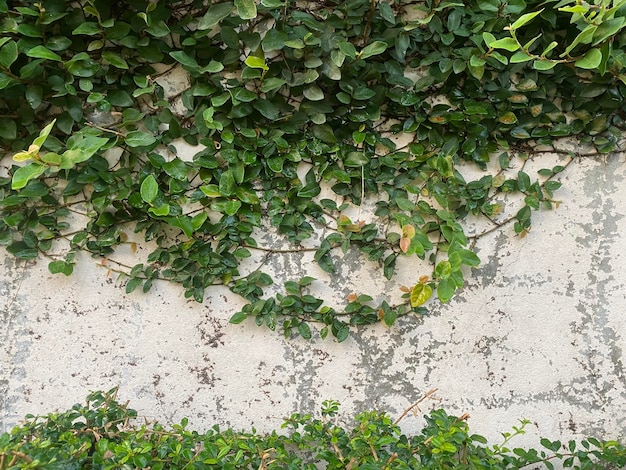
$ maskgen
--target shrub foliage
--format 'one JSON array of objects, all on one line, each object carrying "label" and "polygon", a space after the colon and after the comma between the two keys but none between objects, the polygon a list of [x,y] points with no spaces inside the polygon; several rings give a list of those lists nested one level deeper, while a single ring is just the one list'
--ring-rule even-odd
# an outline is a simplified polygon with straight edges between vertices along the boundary
[{"label": "shrub foliage", "polygon": [[[398,423],[407,413],[394,422],[387,414],[376,411],[365,412],[356,416],[350,426],[337,424],[339,403],[331,401],[324,402],[320,419],[308,414],[292,414],[284,423],[280,432],[274,431],[268,434],[220,429],[217,425],[203,433],[187,429],[187,419],[169,429],[157,423],[137,425],[135,411],[116,401],[116,388],[106,392],[95,392],[88,395],[86,406],[76,405],[70,410],[41,417],[27,416],[25,423],[0,436],[0,470],[19,469],[41,470],[98,469],[235,469],[360,469],[364,470],[419,469],[485,469],[554,468],[602,469],[623,468],[626,463],[626,449],[616,441],[602,441],[592,438],[566,444],[541,438],[539,449],[510,448],[510,440],[523,433],[527,420],[504,434],[502,444],[489,446],[484,437],[470,433],[467,416],[454,417],[439,408],[424,416],[425,426],[419,434],[410,437],[401,432]],[[416,408],[423,398],[411,407]]]},{"label": "shrub foliage", "polygon": [[[312,337],[311,323],[320,324],[319,335],[346,339],[350,326],[381,322],[391,326],[400,315],[425,312],[424,304],[433,296],[446,303],[463,284],[468,268],[480,264],[472,248],[477,238],[510,222],[520,237],[531,229],[531,211],[555,205],[554,193],[561,185],[557,176],[582,154],[553,147],[553,140],[567,137],[605,154],[615,149],[622,127],[626,86],[623,0],[567,1],[508,0],[438,1],[363,0],[304,2],[289,0],[117,0],[0,0],[0,151],[14,160],[0,177],[0,244],[20,260],[48,257],[50,273],[72,274],[78,251],[108,260],[108,268],[126,277],[126,291],[149,290],[156,279],[181,283],[186,296],[201,302],[210,287],[221,284],[250,302],[231,319],[235,324],[249,317],[289,336]],[[262,268],[271,257],[310,252],[321,269],[331,274],[349,249],[359,250],[364,260],[378,264],[382,275],[391,280],[399,257],[416,257],[423,267],[397,304],[356,292],[341,309],[326,304],[314,289],[321,281],[307,275],[299,279],[280,279],[279,293],[266,291],[274,281]],[[141,233],[153,249],[147,258],[129,266],[115,261],[116,249],[123,245],[137,251],[130,232]],[[536,173],[525,168],[530,157],[551,149],[563,158]],[[482,217],[491,227],[469,237],[462,226],[468,216]],[[189,87],[173,93],[167,83],[179,68],[187,72]],[[361,220],[353,208],[370,199],[374,210]],[[463,169],[472,165],[481,177],[472,180]],[[275,241],[266,246],[260,236],[269,229]],[[183,145],[196,147],[192,158],[184,158]],[[515,193],[520,204],[506,202]]]}]

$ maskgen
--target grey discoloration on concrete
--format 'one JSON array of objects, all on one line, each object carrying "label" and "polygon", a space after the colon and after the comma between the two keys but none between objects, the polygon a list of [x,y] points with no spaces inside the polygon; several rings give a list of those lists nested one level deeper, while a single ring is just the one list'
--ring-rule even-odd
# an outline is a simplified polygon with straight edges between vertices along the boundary
[{"label": "grey discoloration on concrete", "polygon": [[[172,425],[186,415],[195,429],[217,424],[239,428],[275,429],[290,412],[315,412],[326,398],[339,400],[346,415],[364,409],[385,409],[395,416],[430,389],[439,388],[440,402],[426,401],[423,410],[442,405],[451,413],[470,413],[471,428],[495,441],[523,416],[533,421],[528,434],[517,443],[534,444],[539,435],[565,440],[593,433],[605,438],[626,437],[624,355],[626,348],[625,256],[626,200],[624,157],[616,156],[603,161],[586,158],[572,165],[563,176],[564,187],[556,194],[563,202],[556,211],[536,213],[532,230],[524,239],[515,237],[509,225],[480,239],[476,247],[484,265],[467,273],[467,287],[447,305],[432,304],[429,316],[401,318],[391,330],[381,325],[363,328],[346,342],[288,339],[252,324],[230,325],[227,320],[242,304],[225,289],[210,290],[203,305],[188,301],[177,286],[157,284],[153,293],[125,295],[120,282],[88,257],[81,258],[73,277],[50,276],[44,263],[24,267],[5,255],[0,266],[1,320],[0,377],[2,428],[7,429],[27,413],[43,413],[82,401],[89,391],[120,386],[120,399],[129,400],[141,415]],[[354,249],[344,255],[336,252],[337,274],[331,277],[312,264],[312,253],[284,255],[255,254],[242,269],[253,269],[261,262],[274,279],[297,279],[306,274],[319,278],[312,286],[313,293],[339,306],[351,292],[400,297],[400,284],[411,285],[424,272],[421,264],[403,260],[395,280],[386,282],[377,263],[370,263]],[[409,432],[419,430],[424,421],[409,418],[401,425]],[[286,247],[268,232],[263,238],[264,246]]]}]

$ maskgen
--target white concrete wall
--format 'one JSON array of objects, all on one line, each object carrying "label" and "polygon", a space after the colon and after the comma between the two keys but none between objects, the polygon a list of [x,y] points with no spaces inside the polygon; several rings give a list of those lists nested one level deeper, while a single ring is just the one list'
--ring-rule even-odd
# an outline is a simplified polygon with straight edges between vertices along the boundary
[{"label": "white concrete wall", "polygon": [[[81,258],[72,277],[48,275],[46,262],[20,264],[2,250],[0,258],[0,430],[7,430],[27,413],[39,414],[64,409],[84,400],[88,392],[120,386],[120,396],[142,415],[170,425],[187,416],[193,428],[202,429],[217,423],[245,429],[272,430],[292,411],[316,412],[324,399],[340,400],[347,419],[355,410],[383,409],[395,416],[431,388],[438,388],[439,402],[428,401],[423,408],[444,407],[451,413],[469,413],[471,428],[494,442],[522,417],[533,421],[520,444],[537,445],[538,435],[565,440],[592,434],[604,438],[626,438],[626,381],[624,373],[626,322],[625,279],[626,189],[624,155],[613,155],[605,161],[589,158],[578,160],[563,173],[564,187],[556,194],[563,202],[557,210],[536,213],[532,232],[523,239],[515,237],[510,225],[480,239],[477,246],[483,265],[472,273],[466,288],[447,305],[432,304],[430,317],[402,317],[394,327],[364,327],[341,345],[332,340],[287,340],[250,322],[232,326],[227,320],[241,305],[227,290],[210,291],[202,305],[186,300],[178,286],[158,283],[152,293],[125,295],[122,283],[90,257]],[[388,285],[364,263],[354,254],[348,254],[339,291],[378,292]],[[297,268],[297,256],[269,265],[276,270]],[[408,432],[419,430],[424,421],[411,418],[402,422]],[[408,271],[399,275],[415,280],[415,273]]]}]

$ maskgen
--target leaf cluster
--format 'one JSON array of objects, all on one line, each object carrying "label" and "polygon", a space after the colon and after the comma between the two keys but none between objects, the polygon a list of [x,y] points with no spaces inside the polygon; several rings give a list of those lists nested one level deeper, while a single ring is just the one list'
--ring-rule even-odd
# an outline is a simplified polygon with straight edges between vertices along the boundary
[{"label": "leaf cluster", "polygon": [[503,433],[503,443],[490,446],[484,437],[470,433],[467,416],[455,417],[438,408],[424,416],[425,426],[418,435],[405,435],[387,414],[372,410],[358,414],[351,425],[338,425],[339,403],[332,401],[324,402],[320,419],[308,414],[293,414],[285,420],[280,432],[276,430],[268,434],[222,429],[217,425],[202,433],[187,428],[187,419],[169,429],[157,423],[136,424],[137,412],[116,401],[117,388],[106,392],[93,392],[88,396],[86,405],[75,405],[70,410],[41,417],[27,416],[25,423],[0,436],[0,470],[20,469],[41,470],[70,469],[116,469],[149,468],[156,470],[201,468],[218,469],[361,469],[365,470],[418,469],[511,469],[540,464],[552,470],[557,463],[564,468],[605,469],[623,467],[626,463],[626,449],[617,441],[602,441],[592,438],[566,444],[542,438],[538,449],[509,448],[511,439],[523,433],[528,421],[523,421],[510,432]]},{"label": "leaf cluster", "polygon": [[[423,305],[435,294],[445,303],[463,286],[468,269],[480,263],[471,246],[481,234],[468,238],[463,225],[469,216],[483,217],[496,229],[510,222],[521,237],[531,229],[531,211],[557,204],[553,194],[562,184],[555,178],[577,157],[571,153],[561,164],[532,175],[525,171],[525,154],[565,136],[595,146],[600,154],[614,151],[623,126],[624,94],[623,2],[603,0],[590,7],[562,1],[555,5],[529,1],[425,2],[420,6],[393,1],[358,0],[303,3],[286,0],[244,0],[216,2],[168,0],[0,1],[0,150],[14,159],[0,179],[0,244],[23,261],[47,256],[51,273],[71,274],[79,251],[112,260],[121,245],[137,246],[129,240],[135,231],[157,247],[146,258],[130,265],[112,262],[111,268],[127,278],[126,292],[149,291],[156,279],[181,283],[186,296],[202,303],[207,289],[220,284],[251,302],[232,318],[235,323],[250,316],[273,329],[280,325],[285,335],[311,337],[310,323],[321,323],[320,335],[345,339],[351,326],[382,321],[390,326],[402,315],[425,312]],[[319,268],[333,276],[343,254],[355,249],[391,280],[399,257],[411,257],[427,266],[397,304],[358,295],[343,308],[333,308],[314,295],[313,281],[281,282],[284,292],[271,297],[265,289],[275,281],[261,269],[270,256],[311,251]],[[368,220],[354,220],[353,209],[373,199],[376,205]],[[190,85],[174,92],[166,84],[181,69]],[[259,236],[270,227],[277,243],[262,247]],[[510,194],[522,199],[519,208],[503,210]],[[469,182],[465,170],[470,164],[485,174]],[[193,157],[181,149],[194,147]]]}]

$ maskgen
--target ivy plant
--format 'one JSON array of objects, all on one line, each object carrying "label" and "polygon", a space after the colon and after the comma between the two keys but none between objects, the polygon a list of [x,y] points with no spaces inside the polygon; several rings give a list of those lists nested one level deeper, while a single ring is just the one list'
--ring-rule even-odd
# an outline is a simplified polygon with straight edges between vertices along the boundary
[{"label": "ivy plant", "polygon": [[[555,148],[554,141],[565,137],[590,146],[589,154],[613,152],[623,129],[625,82],[624,1],[597,0],[593,2],[516,0],[431,1],[415,4],[392,0],[358,0],[303,3],[287,0],[186,1],[174,0],[0,1],[0,148],[6,164],[0,180],[0,244],[20,260],[48,258],[50,272],[71,275],[79,251],[107,259],[108,267],[126,278],[126,292],[149,291],[157,279],[181,284],[186,297],[202,302],[213,286],[223,285],[249,302],[230,320],[235,324],[249,317],[288,336],[332,335],[342,342],[352,326],[382,322],[390,326],[402,315],[423,313],[432,296],[446,303],[463,284],[469,268],[480,265],[472,246],[482,235],[510,223],[519,237],[531,230],[531,211],[557,205],[558,175],[583,155]],[[392,280],[399,257],[415,258],[427,265],[397,303],[356,292],[340,307],[328,305],[317,293],[320,281],[307,274],[299,279],[273,279],[262,269],[268,258],[309,251],[320,268],[332,275],[348,250],[358,250],[365,261],[379,264],[381,275]],[[155,247],[146,259],[129,266],[116,261],[116,249],[128,242],[133,231]],[[533,174],[525,166],[536,152],[547,149],[561,154],[561,160]],[[172,95],[165,85],[167,75],[182,68],[189,80],[189,87]],[[481,217],[492,225],[484,232],[469,236],[463,226],[468,216]],[[353,207],[373,203],[373,212],[360,221]],[[264,247],[260,235],[270,227],[277,242]],[[178,151],[183,144],[195,148],[192,158]],[[468,177],[468,166],[478,171],[478,179]],[[266,289],[278,280],[278,292]]]},{"label": "ivy plant", "polygon": [[424,415],[425,426],[418,435],[404,435],[397,423],[429,395],[419,400],[394,422],[385,412],[369,411],[358,414],[348,426],[340,424],[339,403],[332,401],[324,401],[319,419],[310,414],[295,413],[285,420],[282,429],[267,434],[223,429],[216,425],[202,433],[188,429],[188,418],[168,429],[157,422],[137,424],[137,412],[116,400],[117,388],[106,392],[94,392],[88,395],[86,405],[77,404],[68,411],[53,413],[43,417],[27,416],[25,423],[0,436],[0,470],[113,469],[148,468],[155,470],[203,468],[218,469],[356,469],[371,470],[414,469],[508,469],[535,468],[539,464],[548,469],[560,468],[608,469],[626,466],[626,449],[618,441],[602,441],[591,437],[578,442],[572,440],[566,444],[559,441],[542,438],[538,449],[511,448],[511,440],[522,434],[529,421],[523,420],[509,432],[502,433],[502,444],[489,445],[483,436],[470,433],[467,414],[460,417],[450,415],[440,408]]}]

